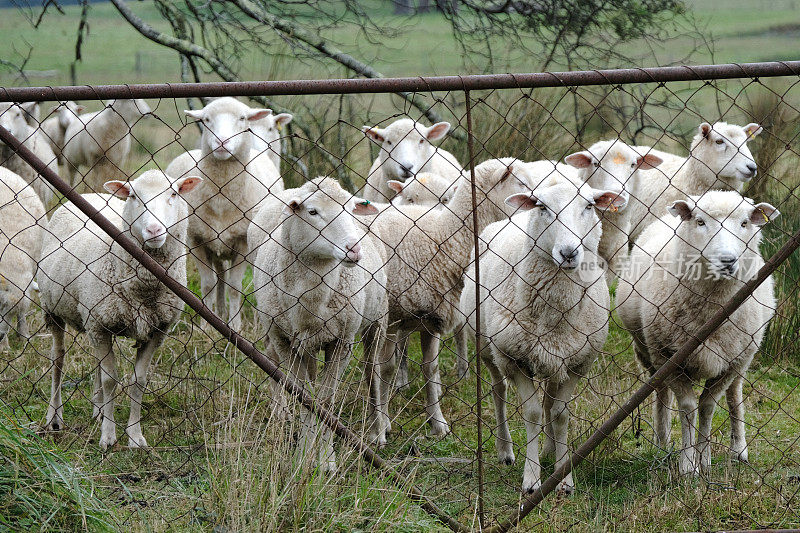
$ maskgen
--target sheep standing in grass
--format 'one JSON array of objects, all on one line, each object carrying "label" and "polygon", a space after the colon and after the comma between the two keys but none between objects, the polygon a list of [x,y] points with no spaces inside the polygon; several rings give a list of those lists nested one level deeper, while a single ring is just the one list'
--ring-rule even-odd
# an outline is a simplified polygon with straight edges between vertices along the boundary
[{"label": "sheep standing in grass", "polygon": [[[759,251],[762,226],[780,215],[774,207],[766,203],[757,204],[733,191],[712,191],[701,196],[675,201],[669,209],[670,214],[653,223],[641,234],[632,251],[629,268],[623,271],[617,293],[617,310],[622,324],[633,336],[636,356],[645,368],[652,374],[760,269],[764,262]],[[717,402],[725,392],[731,416],[731,454],[737,460],[748,461],[748,453],[744,430],[743,380],[776,307],[771,276],[755,290],[753,295],[718,328],[656,391],[654,422],[657,443],[664,448],[668,444],[670,429],[670,406],[673,392],[678,399],[683,445],[680,453],[679,470],[682,474],[695,474],[711,465],[709,443],[713,414]],[[697,381],[704,381],[703,391],[698,399],[692,385]],[[699,439],[694,436],[699,409]]]},{"label": "sheep standing in grass", "polygon": [[[272,113],[270,109],[253,109],[233,98],[226,97],[213,100],[201,110],[185,111],[188,116],[203,122],[201,149],[184,153],[171,162],[165,172],[174,178],[197,174],[207,180],[203,187],[186,197],[190,207],[189,246],[196,260],[200,276],[204,303],[224,319],[228,317],[231,328],[240,330],[242,286],[246,264],[248,227],[259,203],[271,193],[276,194],[284,189],[278,173],[266,154],[256,157],[252,149],[252,137],[248,132],[250,122],[262,119]],[[230,302],[226,306],[226,287]]]},{"label": "sheep standing in grass", "polygon": [[[376,214],[378,209],[361,199],[353,197],[331,178],[318,178],[283,194],[288,200],[270,199],[261,208],[254,222],[264,232],[250,232],[253,238],[265,237],[262,243],[250,242],[256,253],[254,276],[257,316],[268,337],[266,353],[275,363],[295,376],[319,401],[331,405],[352,353],[357,333],[362,335],[367,374],[371,376],[377,352],[383,347],[387,322],[386,275],[383,270],[386,250],[358,225],[353,215]],[[307,444],[317,434],[321,441],[317,462],[326,472],[336,468],[331,431],[320,427],[313,414],[304,409],[302,413],[304,439]],[[377,444],[385,444],[384,414],[378,412],[374,399],[370,435]],[[317,363],[320,350],[325,352],[323,371],[317,379]],[[373,398],[378,398],[378,381],[373,379]],[[273,388],[278,401],[285,402],[283,394]]]},{"label": "sheep standing in grass", "polygon": [[62,153],[65,163],[66,174],[73,186],[78,184],[79,169],[86,166],[86,174],[81,178],[87,189],[94,191],[101,191],[104,182],[109,178],[122,172],[131,148],[131,129],[143,117],[151,116],[152,110],[144,100],[120,99],[122,100],[110,100],[102,110],[91,113],[81,114],[67,126],[64,136],[64,142]]},{"label": "sheep standing in grass", "polygon": [[[420,331],[423,355],[422,364],[426,385],[428,419],[434,435],[445,435],[450,430],[440,408],[441,380],[438,363],[439,340],[441,335],[453,331],[462,322],[457,305],[463,285],[462,279],[473,245],[472,216],[472,191],[467,178],[462,178],[451,202],[443,210],[422,206],[390,206],[370,221],[370,230],[387,248],[389,258],[386,265],[389,299],[389,339],[380,360],[382,405],[387,403],[394,377],[396,344],[404,342],[413,331]],[[528,189],[525,165],[512,158],[485,161],[475,168],[478,232],[489,224],[508,216],[511,210],[502,202],[508,195]]]},{"label": "sheep standing in grass", "polygon": [[[598,191],[585,184],[578,187],[565,179],[527,193],[510,196],[506,201],[515,208],[528,212],[517,214],[508,221],[491,224],[481,235],[481,324],[483,347],[480,355],[486,363],[491,376],[498,428],[496,443],[500,461],[509,465],[515,461],[506,414],[506,378],[515,383],[522,403],[521,411],[526,426],[527,442],[523,486],[524,492],[532,492],[541,485],[538,438],[541,431],[543,407],[538,398],[539,391],[543,390],[547,441],[546,446],[554,447],[557,469],[568,459],[567,440],[569,412],[567,405],[579,380],[586,375],[606,341],[610,305],[608,289],[595,257],[602,233],[597,210],[624,206],[625,198],[616,191]],[[465,287],[461,299],[461,311],[467,316],[471,331],[475,331],[475,294],[474,271],[471,266],[465,277]],[[570,474],[558,489],[568,493],[574,491],[574,482]]]},{"label": "sheep standing in grass", "polygon": [[[629,146],[618,140],[596,142],[587,150],[571,154],[564,159],[566,163],[578,169],[579,179],[597,190],[610,190],[622,192],[629,196],[639,171],[653,169],[662,163],[662,159],[656,155],[651,153],[640,155]],[[598,249],[598,254],[607,265],[606,279],[609,286],[616,278],[628,251],[628,237],[631,222],[629,209],[613,209],[602,212],[602,235]]]},{"label": "sheep standing in grass", "polygon": [[38,196],[20,176],[0,166],[0,347],[8,347],[7,334],[15,318],[17,332],[24,338],[30,337],[26,316],[31,300],[32,287],[37,268],[37,262],[41,255],[42,235],[38,220],[44,220],[44,207]]},{"label": "sheep standing in grass", "polygon": [[[8,103],[0,103],[0,125],[5,128],[28,148],[54,172],[58,171],[56,157],[43,135],[28,124],[25,117],[25,112],[19,105]],[[0,143],[0,165],[21,176],[33,189],[47,208],[55,197],[55,191],[40,175],[13,150],[7,145]]]},{"label": "sheep standing in grass", "polygon": [[[141,402],[152,357],[183,310],[183,302],[84,215],[69,202],[55,211],[45,232],[38,277],[41,304],[45,314],[45,321],[52,334],[52,392],[46,423],[48,429],[61,430],[64,426],[61,392],[65,354],[64,337],[66,325],[86,333],[99,365],[92,402],[102,418],[100,446],[105,451],[117,441],[114,413],[114,397],[118,382],[112,339],[114,335],[133,338],[138,346],[135,367],[130,386],[131,408],[126,431],[131,447],[146,447],[147,443],[141,431]],[[178,281],[186,284],[185,245],[188,212],[182,197],[201,183],[201,178],[187,177],[173,182],[162,172],[150,169],[131,182],[109,181],[104,187],[114,195],[86,194],[87,199],[117,225],[127,237],[136,241]]]},{"label": "sheep standing in grass", "polygon": [[388,186],[388,180],[404,181],[421,172],[428,172],[436,174],[455,183],[461,174],[463,168],[452,154],[431,144],[444,138],[450,128],[450,123],[442,122],[427,127],[410,119],[400,119],[385,128],[371,127],[366,126],[362,128],[368,138],[380,146],[380,151],[370,170],[363,192],[365,198],[373,202],[386,202],[392,199],[396,192]]},{"label": "sheep standing in grass", "polygon": [[57,158],[60,165],[65,165],[66,163],[62,153],[64,145],[66,131],[72,123],[78,120],[78,115],[85,110],[84,106],[77,104],[72,101],[63,101],[53,108],[50,117],[44,120],[41,124],[41,131]]},{"label": "sheep standing in grass", "polygon": [[[746,183],[757,174],[757,166],[747,145],[748,141],[763,131],[760,125],[752,123],[743,127],[718,121],[713,125],[701,123],[691,145],[690,156],[686,158],[670,157],[656,169],[638,172],[638,177],[632,184],[629,209],[631,220],[630,241],[634,242],[645,228],[658,218],[666,214],[669,206],[675,201],[690,195],[701,195],[713,189],[741,191]],[[647,155],[646,150],[640,155]]]},{"label": "sheep standing in grass", "polygon": [[252,149],[260,154],[265,153],[278,171],[281,169],[281,159],[283,139],[281,137],[281,129],[292,121],[293,115],[286,113],[274,114],[270,114],[258,120],[250,121],[250,128],[253,138],[253,142]]}]

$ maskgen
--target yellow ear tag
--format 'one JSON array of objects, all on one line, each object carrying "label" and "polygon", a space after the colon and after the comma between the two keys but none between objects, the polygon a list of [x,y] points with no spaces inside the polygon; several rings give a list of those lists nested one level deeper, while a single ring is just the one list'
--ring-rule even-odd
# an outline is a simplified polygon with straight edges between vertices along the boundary
[{"label": "yellow ear tag", "polygon": [[281,131],[282,127],[282,124],[281,123],[277,123],[276,125],[276,129],[279,131]]},{"label": "yellow ear tag", "polygon": [[769,222],[769,218],[765,213],[763,210],[759,210],[762,215],[766,224],[767,223]]},{"label": "yellow ear tag", "polygon": [[609,207],[610,210],[615,213],[619,211],[619,208],[616,206],[612,204]]}]

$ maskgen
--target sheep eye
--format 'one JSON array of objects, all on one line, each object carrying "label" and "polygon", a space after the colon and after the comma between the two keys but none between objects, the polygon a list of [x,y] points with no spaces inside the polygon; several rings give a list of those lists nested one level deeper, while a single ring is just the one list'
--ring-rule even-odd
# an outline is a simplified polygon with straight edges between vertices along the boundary
[{"label": "sheep eye", "polygon": [[412,199],[407,199],[407,203],[410,204],[414,204],[414,200]]},{"label": "sheep eye", "polygon": [[590,203],[590,204],[587,205],[585,209],[588,210],[594,209],[593,208],[594,206],[595,205]]},{"label": "sheep eye", "polygon": [[318,214],[317,210],[315,209],[309,209],[308,212],[308,214],[314,216]]},{"label": "sheep eye", "polygon": [[720,139],[718,139],[715,141],[717,145],[722,145],[724,142],[724,140]]},{"label": "sheep eye", "polygon": [[636,163],[634,162],[635,163],[631,163],[631,168],[635,168],[636,167]]},{"label": "sheep eye", "polygon": [[421,146],[424,142],[424,139],[420,139],[419,143]]},{"label": "sheep eye", "polygon": [[540,207],[539,205],[540,212],[543,214],[547,212],[547,207],[543,205],[541,205]]},{"label": "sheep eye", "polygon": [[697,225],[700,226],[705,226],[705,221],[701,219],[697,219]]},{"label": "sheep eye", "polygon": [[597,161],[593,163],[595,168],[599,168],[600,167],[600,163],[601,162]]},{"label": "sheep eye", "polygon": [[390,146],[392,145],[392,142],[387,140],[386,143],[389,147]]},{"label": "sheep eye", "polygon": [[745,219],[741,224],[741,227],[747,227],[748,222],[749,221]]}]

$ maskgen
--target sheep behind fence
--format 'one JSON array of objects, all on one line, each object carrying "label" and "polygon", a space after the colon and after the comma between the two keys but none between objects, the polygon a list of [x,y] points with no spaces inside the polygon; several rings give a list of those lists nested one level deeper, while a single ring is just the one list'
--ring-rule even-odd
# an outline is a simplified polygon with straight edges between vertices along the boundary
[{"label": "sheep behind fence", "polygon": [[[162,521],[280,529],[263,516],[239,523],[228,505],[282,509],[280,491],[297,491],[317,509],[310,523],[333,511],[344,528],[361,521],[378,529],[409,515],[374,516],[396,504],[389,494],[397,489],[450,529],[508,529],[540,505],[548,507],[539,518],[557,529],[613,521],[620,529],[798,527],[791,484],[796,468],[796,284],[800,270],[790,252],[799,245],[792,157],[796,157],[796,78],[779,88],[744,79],[744,90],[776,96],[781,113],[754,114],[739,94],[723,116],[697,93],[718,96],[724,88],[706,85],[686,94],[669,84],[685,110],[668,119],[642,101],[653,122],[634,134],[624,117],[577,131],[565,94],[610,106],[628,83],[694,79],[684,71],[666,70],[603,73],[622,85],[594,87],[594,73],[468,78],[427,80],[432,111],[445,119],[431,126],[419,116],[396,113],[384,102],[363,115],[341,118],[333,129],[319,117],[279,115],[222,97],[186,117],[203,122],[202,134],[181,116],[178,98],[207,90],[217,96],[328,92],[326,83],[92,88],[113,100],[94,114],[99,104],[78,88],[5,89],[10,102],[48,98],[62,103],[52,117],[37,118],[12,102],[4,110],[35,122],[23,139],[0,129],[5,151],[27,169],[7,207],[28,212],[32,221],[11,226],[0,216],[9,243],[0,260],[3,287],[11,285],[4,323],[12,333],[3,360],[3,409],[17,422],[40,430],[101,483],[100,492],[139,509],[120,513],[122,524],[143,513]],[[40,230],[46,245],[36,272],[20,277],[9,253]],[[342,92],[415,90],[418,80],[351,80],[335,87]],[[63,177],[77,171],[89,181],[59,181],[57,151],[38,162],[29,139],[46,134],[61,151]],[[114,400],[121,393],[131,397],[126,446],[115,445]],[[64,207],[47,198],[41,212],[22,201],[40,183],[66,197]],[[325,177],[293,187],[294,160]],[[340,502],[353,485],[381,488],[372,499]],[[713,451],[729,425],[734,464]],[[103,153],[102,122],[118,125],[112,153]],[[771,64],[748,67],[747,76],[793,75]],[[168,316],[158,318],[146,311],[171,292]],[[187,505],[173,506],[140,503],[156,492]],[[125,199],[124,208],[103,195],[78,195],[102,186]],[[320,123],[318,138],[292,128],[296,121]],[[764,161],[760,149],[778,139],[786,149]],[[667,214],[667,233],[640,227]],[[70,142],[102,153],[71,158]],[[131,377],[118,376],[114,359],[131,361]],[[158,175],[158,190],[141,189],[140,180]],[[655,497],[666,503],[665,520],[649,504]],[[698,378],[707,380],[697,403],[691,389]],[[257,129],[272,116],[280,134]],[[540,502],[554,489],[571,499]],[[11,318],[25,313],[30,335]],[[642,414],[655,390],[654,417]],[[148,244],[171,241],[169,255]],[[726,389],[725,415],[714,409]],[[649,264],[661,277],[642,278]],[[719,68],[708,78],[734,76]],[[254,492],[271,496],[255,505]],[[381,96],[352,95],[379,103]]]}]

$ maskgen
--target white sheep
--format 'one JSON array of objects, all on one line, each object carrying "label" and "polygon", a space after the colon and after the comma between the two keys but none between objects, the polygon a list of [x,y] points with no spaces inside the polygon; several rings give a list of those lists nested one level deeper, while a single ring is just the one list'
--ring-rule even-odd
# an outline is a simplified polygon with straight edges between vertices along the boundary
[{"label": "white sheep", "polygon": [[457,181],[462,172],[462,166],[452,154],[431,144],[444,138],[450,128],[450,124],[446,122],[437,123],[429,127],[409,119],[400,119],[385,128],[364,126],[362,129],[368,138],[380,146],[379,154],[369,171],[362,193],[365,198],[373,202],[388,202],[396,193],[388,185],[389,180],[404,181],[420,172],[431,172],[449,180],[453,183]]},{"label": "white sheep", "polygon": [[[200,273],[202,294],[204,303],[223,318],[228,317],[232,328],[238,330],[241,326],[241,309],[242,283],[246,266],[248,227],[258,205],[270,192],[274,194],[283,190],[283,184],[277,171],[265,153],[253,158],[252,137],[248,132],[249,123],[269,115],[271,111],[267,109],[253,109],[233,98],[227,97],[211,101],[201,110],[185,110],[188,116],[203,122],[201,149],[184,153],[171,162],[165,172],[174,178],[197,174],[206,180],[204,186],[185,197],[190,207],[189,243]],[[226,306],[226,287],[230,302]]]},{"label": "white sheep", "polygon": [[[354,197],[331,178],[318,178],[297,189],[285,192],[286,201],[272,198],[262,206],[254,222],[264,233],[250,233],[255,240],[264,235],[263,242],[250,242],[257,255],[254,265],[254,288],[258,321],[266,331],[268,340],[265,353],[278,365],[292,374],[320,401],[332,406],[343,373],[351,357],[356,335],[362,333],[367,375],[372,376],[374,361],[384,342],[387,322],[386,275],[382,268],[386,259],[384,247],[355,222],[353,215],[377,214],[377,209],[368,202]],[[317,463],[327,472],[336,468],[331,432],[323,429],[310,412],[302,410],[304,440],[308,443],[313,435],[320,434],[321,442]],[[370,437],[379,444],[385,444],[384,416],[379,412],[373,399]],[[320,350],[325,352],[323,371],[316,378]],[[284,396],[275,390],[276,400],[285,401]],[[379,398],[378,390],[373,387],[372,398]],[[380,381],[370,379],[376,388]]]},{"label": "white sheep", "polygon": [[16,330],[21,337],[29,338],[29,331],[26,316],[31,300],[37,263],[41,255],[42,238],[39,220],[44,220],[45,209],[39,197],[22,177],[0,166],[0,338],[3,348],[8,346],[8,332],[14,318],[17,322]]},{"label": "white sheep", "polygon": [[[653,169],[664,161],[652,152],[640,155],[624,142],[615,139],[595,143],[586,150],[567,155],[564,162],[578,169],[579,179],[597,190],[611,190],[621,192],[630,197],[633,184],[641,170]],[[601,218],[602,234],[597,254],[606,262],[606,281],[610,285],[616,278],[628,251],[628,235],[630,231],[631,213],[629,208],[604,210]]]},{"label": "white sheep", "polygon": [[27,124],[36,130],[40,125],[41,110],[39,102],[26,102],[18,104],[22,110]]},{"label": "white sheep", "polygon": [[[648,372],[653,373],[759,270],[764,263],[759,251],[762,226],[780,215],[774,207],[766,203],[755,204],[735,191],[712,191],[700,196],[676,201],[669,207],[669,213],[643,231],[631,253],[630,266],[622,272],[617,293],[617,310],[622,324],[633,336],[636,356]],[[678,400],[683,440],[678,469],[683,474],[694,474],[710,465],[709,440],[714,409],[722,394],[726,393],[731,419],[731,454],[737,460],[748,461],[748,453],[744,430],[743,380],[776,307],[771,276],[680,366],[656,391],[654,422],[657,443],[664,448],[668,444],[670,429],[670,406],[673,392]],[[703,391],[698,400],[692,384],[704,380]],[[699,438],[694,438],[698,411],[699,415]]]},{"label": "white sheep", "polygon": [[[117,441],[114,413],[114,396],[118,382],[112,340],[114,335],[132,338],[139,344],[129,392],[131,403],[130,416],[125,429],[131,447],[147,447],[147,442],[141,431],[141,402],[152,357],[183,310],[183,302],[84,215],[73,204],[68,203],[56,210],[46,228],[39,271],[37,276],[46,323],[52,334],[52,393],[46,420],[47,429],[60,430],[64,425],[61,391],[65,355],[64,336],[66,325],[86,333],[99,363],[92,402],[102,418],[100,446],[105,451]],[[201,178],[193,177],[182,178],[173,182],[162,172],[150,169],[131,182],[109,181],[104,187],[116,197],[96,194],[85,195],[95,208],[100,208],[130,238],[135,240],[178,281],[186,283],[185,246],[188,209],[182,197],[201,183]]]},{"label": "white sheep", "polygon": [[64,145],[66,131],[71,124],[78,119],[78,114],[85,112],[85,107],[72,101],[63,101],[52,108],[50,116],[41,123],[41,132],[50,145],[57,158],[60,165],[66,164],[62,153]]},{"label": "white sheep", "polygon": [[77,120],[72,120],[65,131],[62,153],[66,174],[73,186],[78,185],[81,167],[86,167],[86,173],[82,177],[85,187],[93,191],[101,191],[104,181],[123,172],[131,147],[131,129],[139,120],[152,114],[152,110],[144,100],[119,99],[109,101],[101,111],[77,115]]},{"label": "white sheep", "polygon": [[[403,343],[412,332],[419,331],[421,336],[423,359],[422,364],[426,385],[428,420],[434,435],[443,435],[449,432],[449,427],[442,413],[439,400],[441,385],[438,358],[440,336],[455,330],[463,321],[458,308],[464,270],[468,263],[473,245],[472,216],[472,193],[468,178],[464,177],[459,183],[456,193],[445,209],[433,209],[423,206],[390,206],[370,221],[370,230],[387,248],[389,258],[386,265],[389,299],[389,339],[380,360],[382,404],[387,404],[395,369],[395,350],[398,342]],[[502,202],[508,195],[528,189],[525,166],[511,157],[486,161],[475,167],[478,231],[493,222],[509,216],[510,209]]]},{"label": "white sheep", "polygon": [[[652,170],[639,172],[630,189],[631,199],[628,207],[631,219],[630,241],[634,242],[645,228],[658,218],[666,214],[669,206],[675,201],[690,195],[700,195],[713,189],[741,191],[746,183],[756,175],[757,166],[747,145],[748,141],[763,131],[760,125],[752,123],[743,127],[718,121],[713,126],[704,122],[699,126],[698,131],[691,144],[690,157],[682,158],[673,156],[665,158],[665,162]],[[640,155],[646,155],[648,151],[642,151]],[[664,153],[656,151],[656,155]]]},{"label": "white sheep", "polygon": [[[25,117],[25,112],[18,104],[0,103],[0,125],[5,128],[28,148],[54,172],[58,171],[56,157],[43,135],[28,124]],[[55,191],[38,173],[7,145],[0,143],[0,165],[19,175],[30,185],[37,194],[45,207],[49,207],[55,197]]]},{"label": "white sheep", "polygon": [[[506,378],[516,385],[522,404],[521,412],[526,425],[527,441],[523,486],[525,492],[535,491],[541,484],[538,444],[543,409],[537,396],[539,389],[545,390],[544,399],[546,447],[554,448],[557,468],[567,460],[568,403],[580,378],[587,374],[606,339],[610,306],[609,295],[602,268],[597,264],[596,253],[602,232],[597,211],[625,205],[625,197],[617,191],[598,191],[585,184],[577,186],[568,180],[558,178],[549,180],[534,191],[510,196],[506,202],[522,211],[509,220],[490,225],[480,236],[481,302],[481,357],[490,372],[498,426],[496,444],[500,461],[509,465],[515,461],[506,413]],[[474,337],[476,300],[474,268],[472,264],[465,276],[460,308]],[[561,491],[572,492],[574,484],[570,474],[559,487]]]},{"label": "white sheep", "polygon": [[424,205],[441,207],[452,199],[456,189],[457,182],[455,183],[438,175],[427,172],[421,172],[405,181],[389,180],[386,185],[397,194],[390,200],[393,205]]},{"label": "white sheep", "polygon": [[253,144],[252,149],[260,153],[266,153],[277,170],[280,170],[281,166],[283,139],[281,135],[282,128],[290,123],[294,116],[288,113],[271,114],[270,114],[258,120],[251,121],[250,128],[253,138]]}]

